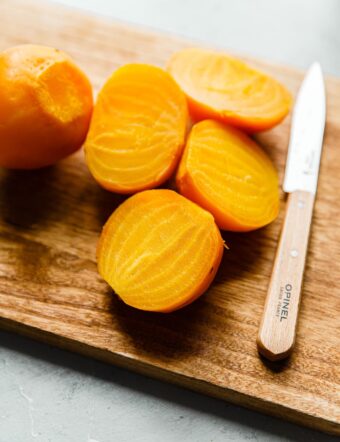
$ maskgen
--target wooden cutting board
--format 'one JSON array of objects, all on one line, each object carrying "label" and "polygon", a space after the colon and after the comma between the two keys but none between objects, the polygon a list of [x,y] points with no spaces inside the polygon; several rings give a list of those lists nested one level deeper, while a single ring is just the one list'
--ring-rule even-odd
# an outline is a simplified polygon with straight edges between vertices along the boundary
[{"label": "wooden cutting board", "polygon": [[[340,80],[328,78],[327,82],[328,112],[324,151],[304,287],[296,349],[290,360],[282,363],[268,363],[258,357],[255,341],[272,266],[284,209],[283,200],[280,218],[269,227],[249,234],[223,234],[230,250],[226,252],[215,282],[203,297],[187,308],[169,315],[143,313],[122,305],[97,274],[95,259],[96,242],[103,224],[122,198],[101,189],[88,174],[81,152],[52,167],[32,172],[0,171],[0,325],[4,328],[217,397],[324,431],[340,434],[339,338],[340,236]],[[189,44],[185,41],[164,35],[158,35],[47,3],[19,0],[1,0],[0,5],[0,50],[13,45],[32,42],[54,46],[69,52],[88,74],[97,90],[116,67],[125,63],[138,61],[163,65],[172,52]],[[282,125],[257,137],[279,169],[282,180],[290,123],[288,118]],[[257,65],[280,79],[295,94],[303,74],[294,70],[253,61]]]}]

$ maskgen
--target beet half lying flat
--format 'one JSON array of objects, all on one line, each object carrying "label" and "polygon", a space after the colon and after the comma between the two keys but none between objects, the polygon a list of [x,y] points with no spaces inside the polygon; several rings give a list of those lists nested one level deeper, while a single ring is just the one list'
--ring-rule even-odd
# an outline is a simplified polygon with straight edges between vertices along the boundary
[{"label": "beet half lying flat", "polygon": [[119,206],[106,223],[99,242],[97,254],[99,272],[117,294],[126,304],[142,310],[162,312],[169,312],[189,304],[206,291],[213,279],[219,266],[223,252],[223,240],[211,214],[172,190],[160,189],[145,191],[132,196]]}]

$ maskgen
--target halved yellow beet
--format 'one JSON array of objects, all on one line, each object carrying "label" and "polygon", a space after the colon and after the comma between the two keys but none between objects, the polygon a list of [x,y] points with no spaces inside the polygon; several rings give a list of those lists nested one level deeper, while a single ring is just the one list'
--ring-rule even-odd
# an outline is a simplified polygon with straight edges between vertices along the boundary
[{"label": "halved yellow beet", "polygon": [[236,231],[249,231],[265,226],[276,218],[279,208],[278,175],[270,159],[258,145],[248,136],[237,129],[212,120],[205,120],[193,126],[176,176],[177,187],[182,195],[195,202],[205,209],[212,213],[218,226],[222,229]]},{"label": "halved yellow beet", "polygon": [[189,304],[206,291],[213,279],[219,266],[223,252],[223,241],[212,215],[195,204],[173,191],[164,189],[145,191],[132,196],[119,206],[109,219],[104,227],[99,243],[97,252],[98,268],[101,275],[125,303],[133,307],[143,310],[162,312],[169,312]]},{"label": "halved yellow beet", "polygon": [[158,67],[141,64],[128,64],[116,70],[106,83],[100,92],[96,103],[85,147],[86,158],[88,166],[94,177],[102,186],[108,190],[120,193],[133,193],[138,191],[156,187],[168,179],[177,166],[184,144],[188,115],[187,106],[184,94],[169,74]]},{"label": "halved yellow beet", "polygon": [[195,120],[200,120],[210,118],[217,119],[250,132],[255,132],[268,129],[279,123],[288,114],[292,100],[290,94],[281,84],[271,77],[251,67],[240,60],[218,52],[195,48],[188,48],[175,53],[169,61],[168,70],[187,96],[191,113]]}]

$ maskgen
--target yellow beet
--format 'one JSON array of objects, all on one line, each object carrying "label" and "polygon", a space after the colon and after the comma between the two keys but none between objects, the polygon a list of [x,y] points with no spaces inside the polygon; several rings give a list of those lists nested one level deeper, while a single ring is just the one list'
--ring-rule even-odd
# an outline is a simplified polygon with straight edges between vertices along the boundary
[{"label": "yellow beet", "polygon": [[243,129],[248,132],[255,132],[269,129],[279,123],[288,114],[292,100],[286,88],[273,78],[251,67],[239,59],[218,52],[197,48],[186,48],[174,54],[168,63],[168,70],[187,96],[191,114],[196,121],[210,118],[218,120]]},{"label": "yellow beet", "polygon": [[161,312],[170,312],[191,303],[207,289],[215,276],[223,254],[223,240],[211,214],[190,201],[171,190],[160,189],[141,192],[131,197],[118,207],[109,219],[104,228],[98,245],[97,256],[99,272],[108,283],[125,303],[138,309]]},{"label": "yellow beet", "polygon": [[130,64],[119,68],[108,80],[100,92],[94,111],[88,136],[85,145],[86,161],[91,172],[98,183],[108,190],[120,193],[127,194],[156,187],[166,181],[175,170],[183,150],[188,116],[187,107],[185,96],[168,73],[158,67],[141,64]]},{"label": "yellow beet", "polygon": [[61,51],[53,48],[35,45],[21,45],[6,50],[0,53],[0,167],[23,169],[29,169],[38,168],[50,165],[73,153],[80,148],[85,139],[88,129],[93,105],[91,84],[86,76],[76,65],[68,55]]},{"label": "yellow beet", "polygon": [[274,220],[278,214],[279,206],[278,175],[270,159],[258,145],[248,136],[239,130],[212,120],[205,120],[195,125],[190,133],[176,177],[177,186],[181,194],[212,213],[218,226],[222,229],[236,231],[250,231],[264,226]]}]

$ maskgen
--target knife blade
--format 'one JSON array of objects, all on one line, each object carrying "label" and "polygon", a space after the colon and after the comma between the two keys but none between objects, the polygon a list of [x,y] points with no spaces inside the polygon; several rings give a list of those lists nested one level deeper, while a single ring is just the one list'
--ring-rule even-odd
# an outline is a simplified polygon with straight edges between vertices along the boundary
[{"label": "knife blade", "polygon": [[309,69],[299,90],[293,112],[291,130],[283,189],[288,194],[285,217],[273,268],[257,340],[258,351],[268,359],[273,361],[283,359],[289,355],[294,347],[297,323],[308,244],[318,178],[326,117],[326,99],[324,83],[321,67],[318,63],[314,63]]},{"label": "knife blade", "polygon": [[326,103],[324,82],[320,64],[315,62],[309,69],[305,77],[298,93],[295,106],[293,112],[287,162],[283,187],[284,191],[288,193],[298,190],[311,192],[315,194],[317,186],[320,160],[322,150],[326,113]]}]

